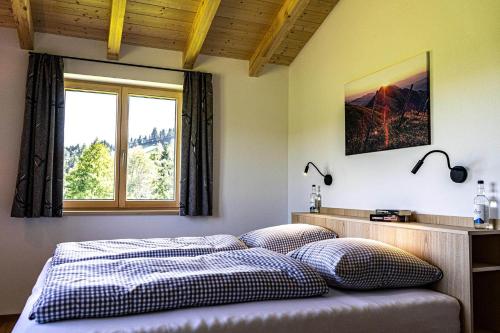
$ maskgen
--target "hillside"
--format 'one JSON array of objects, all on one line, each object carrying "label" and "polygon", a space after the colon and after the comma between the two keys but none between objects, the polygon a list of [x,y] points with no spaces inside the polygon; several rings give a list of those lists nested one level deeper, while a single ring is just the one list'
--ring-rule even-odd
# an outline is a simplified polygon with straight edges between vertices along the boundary
[{"label": "hillside", "polygon": [[430,144],[429,113],[428,93],[422,90],[416,91],[391,85],[379,89],[363,106],[361,101],[369,99],[367,95],[345,104],[346,140],[346,155],[409,147]]},{"label": "hillside", "polygon": [[379,107],[388,106],[391,110],[391,112],[399,113],[403,112],[403,108],[406,102],[406,107],[405,111],[412,110],[423,112],[429,111],[428,99],[428,95],[427,91],[419,90],[417,91],[406,88],[401,88],[394,85],[390,85],[385,87],[381,87],[365,106],[372,109],[374,102],[378,108]]}]

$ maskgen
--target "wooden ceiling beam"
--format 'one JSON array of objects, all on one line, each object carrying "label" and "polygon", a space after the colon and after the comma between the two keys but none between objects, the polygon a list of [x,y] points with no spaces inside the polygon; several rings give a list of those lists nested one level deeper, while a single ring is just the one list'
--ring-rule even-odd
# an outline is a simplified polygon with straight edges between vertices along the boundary
[{"label": "wooden ceiling beam", "polygon": [[192,69],[197,58],[201,50],[207,35],[220,4],[222,0],[202,0],[193,22],[183,55],[183,68],[188,69]]},{"label": "wooden ceiling beam", "polygon": [[299,17],[300,17],[311,0],[286,0],[278,12],[271,25],[251,57],[249,64],[249,76],[258,76],[263,67],[271,58],[292,28]]},{"label": "wooden ceiling beam", "polygon": [[120,51],[122,38],[124,21],[126,8],[126,4],[127,0],[112,0],[110,21],[109,25],[108,40],[108,45],[107,58],[111,60],[118,60],[120,55]]},{"label": "wooden ceiling beam", "polygon": [[23,49],[32,50],[34,46],[34,30],[30,0],[11,0],[12,10],[17,29],[20,46]]}]

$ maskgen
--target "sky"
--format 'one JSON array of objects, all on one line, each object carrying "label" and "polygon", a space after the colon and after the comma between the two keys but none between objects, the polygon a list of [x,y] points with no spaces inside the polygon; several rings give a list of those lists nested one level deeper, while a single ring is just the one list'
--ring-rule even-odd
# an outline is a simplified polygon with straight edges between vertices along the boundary
[{"label": "sky", "polygon": [[[73,91],[69,90],[66,93],[65,122],[65,146],[80,144],[90,144],[97,138],[104,140],[116,146],[116,124],[118,95],[114,94],[104,93]],[[149,135],[155,126],[158,130],[166,129],[175,127],[175,101],[171,100],[137,96],[129,96],[129,137],[135,137]]]},{"label": "sky", "polygon": [[405,79],[427,71],[427,52],[407,60],[403,62],[379,71],[357,80],[350,82],[345,85],[345,91],[346,101],[351,101],[368,93],[376,91],[382,86],[386,86],[400,81],[404,81]]}]

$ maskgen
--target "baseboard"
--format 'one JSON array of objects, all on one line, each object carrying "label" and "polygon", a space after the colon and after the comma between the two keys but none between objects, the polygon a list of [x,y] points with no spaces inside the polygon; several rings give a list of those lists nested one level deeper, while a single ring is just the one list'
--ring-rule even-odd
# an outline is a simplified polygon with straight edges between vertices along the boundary
[{"label": "baseboard", "polygon": [[9,315],[0,315],[0,333],[11,333],[11,332],[20,316],[19,314],[11,314]]}]

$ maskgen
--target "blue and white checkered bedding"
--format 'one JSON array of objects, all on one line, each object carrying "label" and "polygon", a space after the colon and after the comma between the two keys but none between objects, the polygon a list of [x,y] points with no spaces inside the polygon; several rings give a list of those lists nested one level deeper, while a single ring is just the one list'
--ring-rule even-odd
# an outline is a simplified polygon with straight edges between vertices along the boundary
[{"label": "blue and white checkered bedding", "polygon": [[245,243],[249,248],[260,247],[275,251],[284,254],[297,249],[309,243],[329,239],[337,238],[337,234],[330,230],[319,226],[306,224],[287,224],[259,229],[248,232],[240,236],[239,239]]},{"label": "blue and white checkered bedding", "polygon": [[299,249],[286,254],[308,265],[319,273],[327,282],[331,286],[337,288],[364,290],[390,288],[407,288],[423,286],[440,280],[443,276],[442,271],[437,267],[401,249],[379,241],[357,238],[342,238],[338,239],[325,240],[308,244]]},{"label": "blue and white checkered bedding", "polygon": [[236,237],[231,235],[211,235],[213,236],[199,237],[159,238],[147,239],[127,239],[105,240],[78,242],[69,242],[58,244],[53,259],[53,265],[86,260],[101,259],[117,259],[147,257],[165,257],[194,256],[223,251],[247,249],[246,245]]},{"label": "blue and white checkered bedding", "polygon": [[328,289],[325,281],[313,270],[301,262],[281,254],[261,248],[220,252],[193,257],[180,257],[164,258],[142,257],[119,259],[101,259],[70,262],[51,266],[40,297],[34,305],[30,317],[40,323],[69,319],[118,316],[186,307],[266,300],[305,297],[320,295],[326,293]]}]

